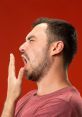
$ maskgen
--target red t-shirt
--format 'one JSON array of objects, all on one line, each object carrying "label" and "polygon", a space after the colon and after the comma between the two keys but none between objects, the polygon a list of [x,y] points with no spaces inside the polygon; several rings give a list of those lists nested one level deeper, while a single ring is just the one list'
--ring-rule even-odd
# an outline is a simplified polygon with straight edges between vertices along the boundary
[{"label": "red t-shirt", "polygon": [[73,87],[67,87],[65,88],[64,88],[49,94],[41,96],[36,95],[37,90],[33,90],[28,93],[22,98],[18,101],[16,108],[15,115],[15,117],[82,117],[82,99],[78,91]]}]

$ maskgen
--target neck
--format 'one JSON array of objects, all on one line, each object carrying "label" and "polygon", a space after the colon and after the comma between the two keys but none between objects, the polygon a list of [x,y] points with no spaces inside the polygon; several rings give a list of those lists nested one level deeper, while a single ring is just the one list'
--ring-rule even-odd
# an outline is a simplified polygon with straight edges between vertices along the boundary
[{"label": "neck", "polygon": [[42,78],[41,79],[41,80],[37,82],[38,89],[37,94],[39,95],[43,95],[48,94],[63,88],[71,86],[71,84],[68,79],[68,76],[67,69],[62,68],[61,65],[60,66],[55,68],[51,68],[46,75]]}]

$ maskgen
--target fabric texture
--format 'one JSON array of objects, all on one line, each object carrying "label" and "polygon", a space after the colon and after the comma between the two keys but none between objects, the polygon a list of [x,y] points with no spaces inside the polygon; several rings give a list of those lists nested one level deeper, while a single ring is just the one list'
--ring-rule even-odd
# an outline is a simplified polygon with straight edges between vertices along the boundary
[{"label": "fabric texture", "polygon": [[37,90],[33,90],[28,93],[18,101],[15,112],[15,117],[82,117],[82,99],[79,93],[75,87],[68,87],[61,89],[52,93],[46,95],[40,96],[37,95]]}]

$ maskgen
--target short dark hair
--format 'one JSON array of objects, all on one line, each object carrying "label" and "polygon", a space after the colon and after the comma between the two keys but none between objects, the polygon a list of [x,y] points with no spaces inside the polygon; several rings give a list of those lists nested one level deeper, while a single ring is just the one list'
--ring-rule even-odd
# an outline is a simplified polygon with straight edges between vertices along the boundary
[{"label": "short dark hair", "polygon": [[77,50],[77,36],[76,29],[69,23],[63,20],[59,19],[44,18],[40,18],[38,19],[33,23],[33,27],[39,24],[43,23],[47,23],[48,27],[48,32],[50,36],[48,37],[52,36],[51,37],[53,36],[54,38],[54,40],[53,39],[53,38],[49,38],[49,40],[54,41],[56,40],[56,36],[58,41],[59,40],[63,41],[64,45],[63,54],[64,62],[65,66],[69,65],[71,62]]}]

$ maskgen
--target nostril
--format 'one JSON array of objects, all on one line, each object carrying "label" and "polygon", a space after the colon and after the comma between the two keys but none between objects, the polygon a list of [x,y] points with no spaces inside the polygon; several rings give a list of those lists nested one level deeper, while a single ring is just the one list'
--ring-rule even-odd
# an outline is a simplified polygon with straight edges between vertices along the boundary
[{"label": "nostril", "polygon": [[21,49],[21,52],[24,52],[24,49]]},{"label": "nostril", "polygon": [[23,53],[24,51],[24,49],[20,47],[19,50],[19,51]]}]

